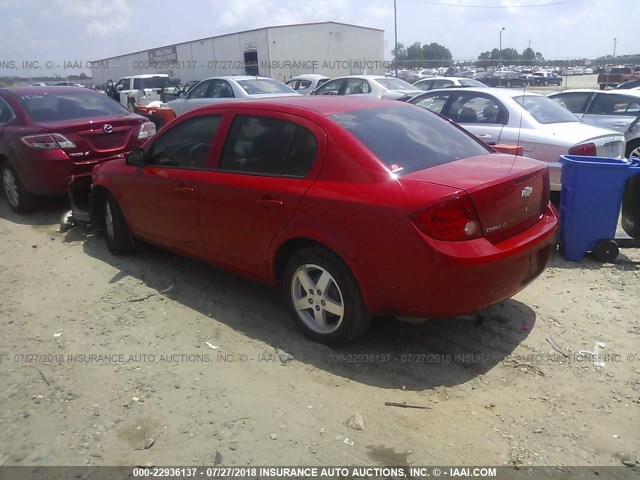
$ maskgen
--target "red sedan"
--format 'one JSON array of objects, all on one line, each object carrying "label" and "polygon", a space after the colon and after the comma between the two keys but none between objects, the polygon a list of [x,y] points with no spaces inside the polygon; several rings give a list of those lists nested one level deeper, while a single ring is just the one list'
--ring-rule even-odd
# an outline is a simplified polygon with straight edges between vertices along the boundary
[{"label": "red sedan", "polygon": [[85,88],[56,86],[48,87],[0,88],[0,169],[3,190],[10,206],[15,212],[24,213],[35,208],[38,195],[66,194],[71,177],[90,173],[94,165],[112,156],[138,148],[155,133],[155,125],[141,116],[133,114],[109,97]]},{"label": "red sedan", "polygon": [[550,260],[559,219],[549,203],[548,167],[539,161],[497,153],[448,120],[415,106],[385,100],[325,97],[289,98],[205,106],[175,120],[142,148],[131,152],[126,159],[103,163],[94,169],[92,206],[93,221],[105,227],[107,245],[115,255],[132,251],[138,238],[281,288],[292,317],[308,336],[325,344],[348,342],[366,329],[372,314],[429,317],[461,314],[494,304],[515,294],[543,271]]}]

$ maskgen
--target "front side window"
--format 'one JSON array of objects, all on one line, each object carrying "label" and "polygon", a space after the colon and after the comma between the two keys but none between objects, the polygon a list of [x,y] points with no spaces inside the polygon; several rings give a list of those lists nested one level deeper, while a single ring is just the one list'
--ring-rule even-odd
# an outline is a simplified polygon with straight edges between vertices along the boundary
[{"label": "front side window", "polygon": [[315,136],[306,128],[291,122],[273,118],[248,115],[237,115],[231,127],[224,147],[220,165],[221,170],[243,173],[284,176],[305,177],[311,169],[317,155],[318,148]]},{"label": "front side window", "polygon": [[116,92],[119,92],[123,90],[129,90],[130,83],[130,79],[128,78],[124,78],[126,79],[122,79],[116,84],[115,89]]},{"label": "front side window", "polygon": [[330,115],[332,120],[347,130],[362,143],[393,172],[400,175],[417,171],[461,159],[485,154],[491,151],[486,146],[464,131],[438,116],[423,109],[407,106],[387,107],[361,110]]},{"label": "front side window", "polygon": [[449,98],[450,94],[437,94],[435,95],[431,95],[421,99],[416,102],[416,106],[417,105],[430,111],[441,114],[444,106]]},{"label": "front side window", "polygon": [[480,94],[468,93],[459,96],[456,102],[449,107],[448,117],[460,123],[494,123],[506,124],[508,120],[506,111],[496,100],[491,97]]},{"label": "front side window", "polygon": [[221,115],[209,115],[189,119],[176,126],[156,139],[153,144],[148,164],[160,166],[196,169],[206,167],[208,156],[221,119]]},{"label": "front side window", "polygon": [[338,95],[343,82],[343,80],[333,80],[335,81],[330,81],[324,84],[316,90],[316,95]]},{"label": "front side window", "polygon": [[195,86],[189,90],[188,97],[189,99],[193,99],[208,98],[208,94],[209,88],[211,84],[211,81],[202,81]]}]

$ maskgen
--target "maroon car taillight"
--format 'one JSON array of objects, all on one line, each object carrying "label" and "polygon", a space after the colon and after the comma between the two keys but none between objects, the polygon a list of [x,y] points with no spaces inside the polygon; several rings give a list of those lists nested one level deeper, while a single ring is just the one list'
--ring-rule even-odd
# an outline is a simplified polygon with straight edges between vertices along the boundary
[{"label": "maroon car taillight", "polygon": [[22,141],[29,146],[36,148],[47,149],[61,149],[76,148],[76,145],[64,136],[64,135],[56,133],[50,134],[41,134],[22,137]]},{"label": "maroon car taillight", "polygon": [[154,123],[150,122],[146,122],[141,125],[140,131],[138,135],[138,139],[141,140],[149,138],[156,134],[156,128]]},{"label": "maroon car taillight", "polygon": [[482,231],[479,218],[471,201],[470,197],[465,193],[454,198],[433,206],[412,216],[412,220],[416,227],[429,236],[438,240],[449,241],[464,241],[482,237]]},{"label": "maroon car taillight", "polygon": [[594,143],[587,143],[585,144],[578,145],[569,149],[568,153],[571,155],[586,156],[596,156],[596,147]]}]

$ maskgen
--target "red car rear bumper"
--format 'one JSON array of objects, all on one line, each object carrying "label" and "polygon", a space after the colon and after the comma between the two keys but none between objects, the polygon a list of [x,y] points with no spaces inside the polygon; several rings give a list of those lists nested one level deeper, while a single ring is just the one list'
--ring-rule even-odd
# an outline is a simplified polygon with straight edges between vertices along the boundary
[{"label": "red car rear bumper", "polygon": [[[397,227],[389,230],[373,239],[363,250],[357,261],[360,265],[358,279],[367,307],[374,313],[378,314],[426,317],[459,315],[490,306],[514,295],[539,275],[549,265],[555,246],[555,237],[558,226],[557,211],[551,205],[536,225],[517,235],[494,245],[483,238],[465,242],[448,242],[438,241],[426,236],[411,225],[404,225],[405,232],[399,232]],[[409,241],[399,243],[401,237]]]}]

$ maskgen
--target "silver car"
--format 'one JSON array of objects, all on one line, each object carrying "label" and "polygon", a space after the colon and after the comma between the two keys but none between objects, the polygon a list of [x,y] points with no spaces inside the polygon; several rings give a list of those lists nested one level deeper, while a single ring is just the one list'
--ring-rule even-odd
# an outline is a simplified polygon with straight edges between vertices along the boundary
[{"label": "silver car", "polygon": [[573,113],[584,122],[600,127],[619,131],[625,135],[626,143],[625,156],[630,157],[640,157],[640,127],[639,123],[640,115],[640,90],[617,90],[605,91],[586,89],[575,89],[547,95],[552,99]]},{"label": "silver car", "polygon": [[318,87],[330,79],[329,77],[317,74],[303,74],[295,76],[284,83],[297,92],[303,95],[308,95]]},{"label": "silver car", "polygon": [[178,99],[168,102],[167,106],[173,110],[177,117],[195,108],[205,105],[242,99],[262,98],[300,95],[282,82],[267,77],[249,76],[224,76],[209,78],[201,81]]},{"label": "silver car", "polygon": [[397,100],[406,100],[424,91],[405,81],[397,78],[374,75],[355,75],[351,76],[339,77],[326,82],[315,90],[311,95],[356,95],[369,97],[390,99]]},{"label": "silver car", "polygon": [[488,144],[498,144],[522,146],[525,156],[547,162],[550,169],[551,190],[557,191],[561,190],[559,157],[566,154],[622,158],[624,154],[624,136],[618,132],[592,126],[581,121],[573,114],[544,96],[519,90],[470,87],[472,88],[451,88],[429,91],[410,100],[411,103],[443,115],[456,122]]}]

